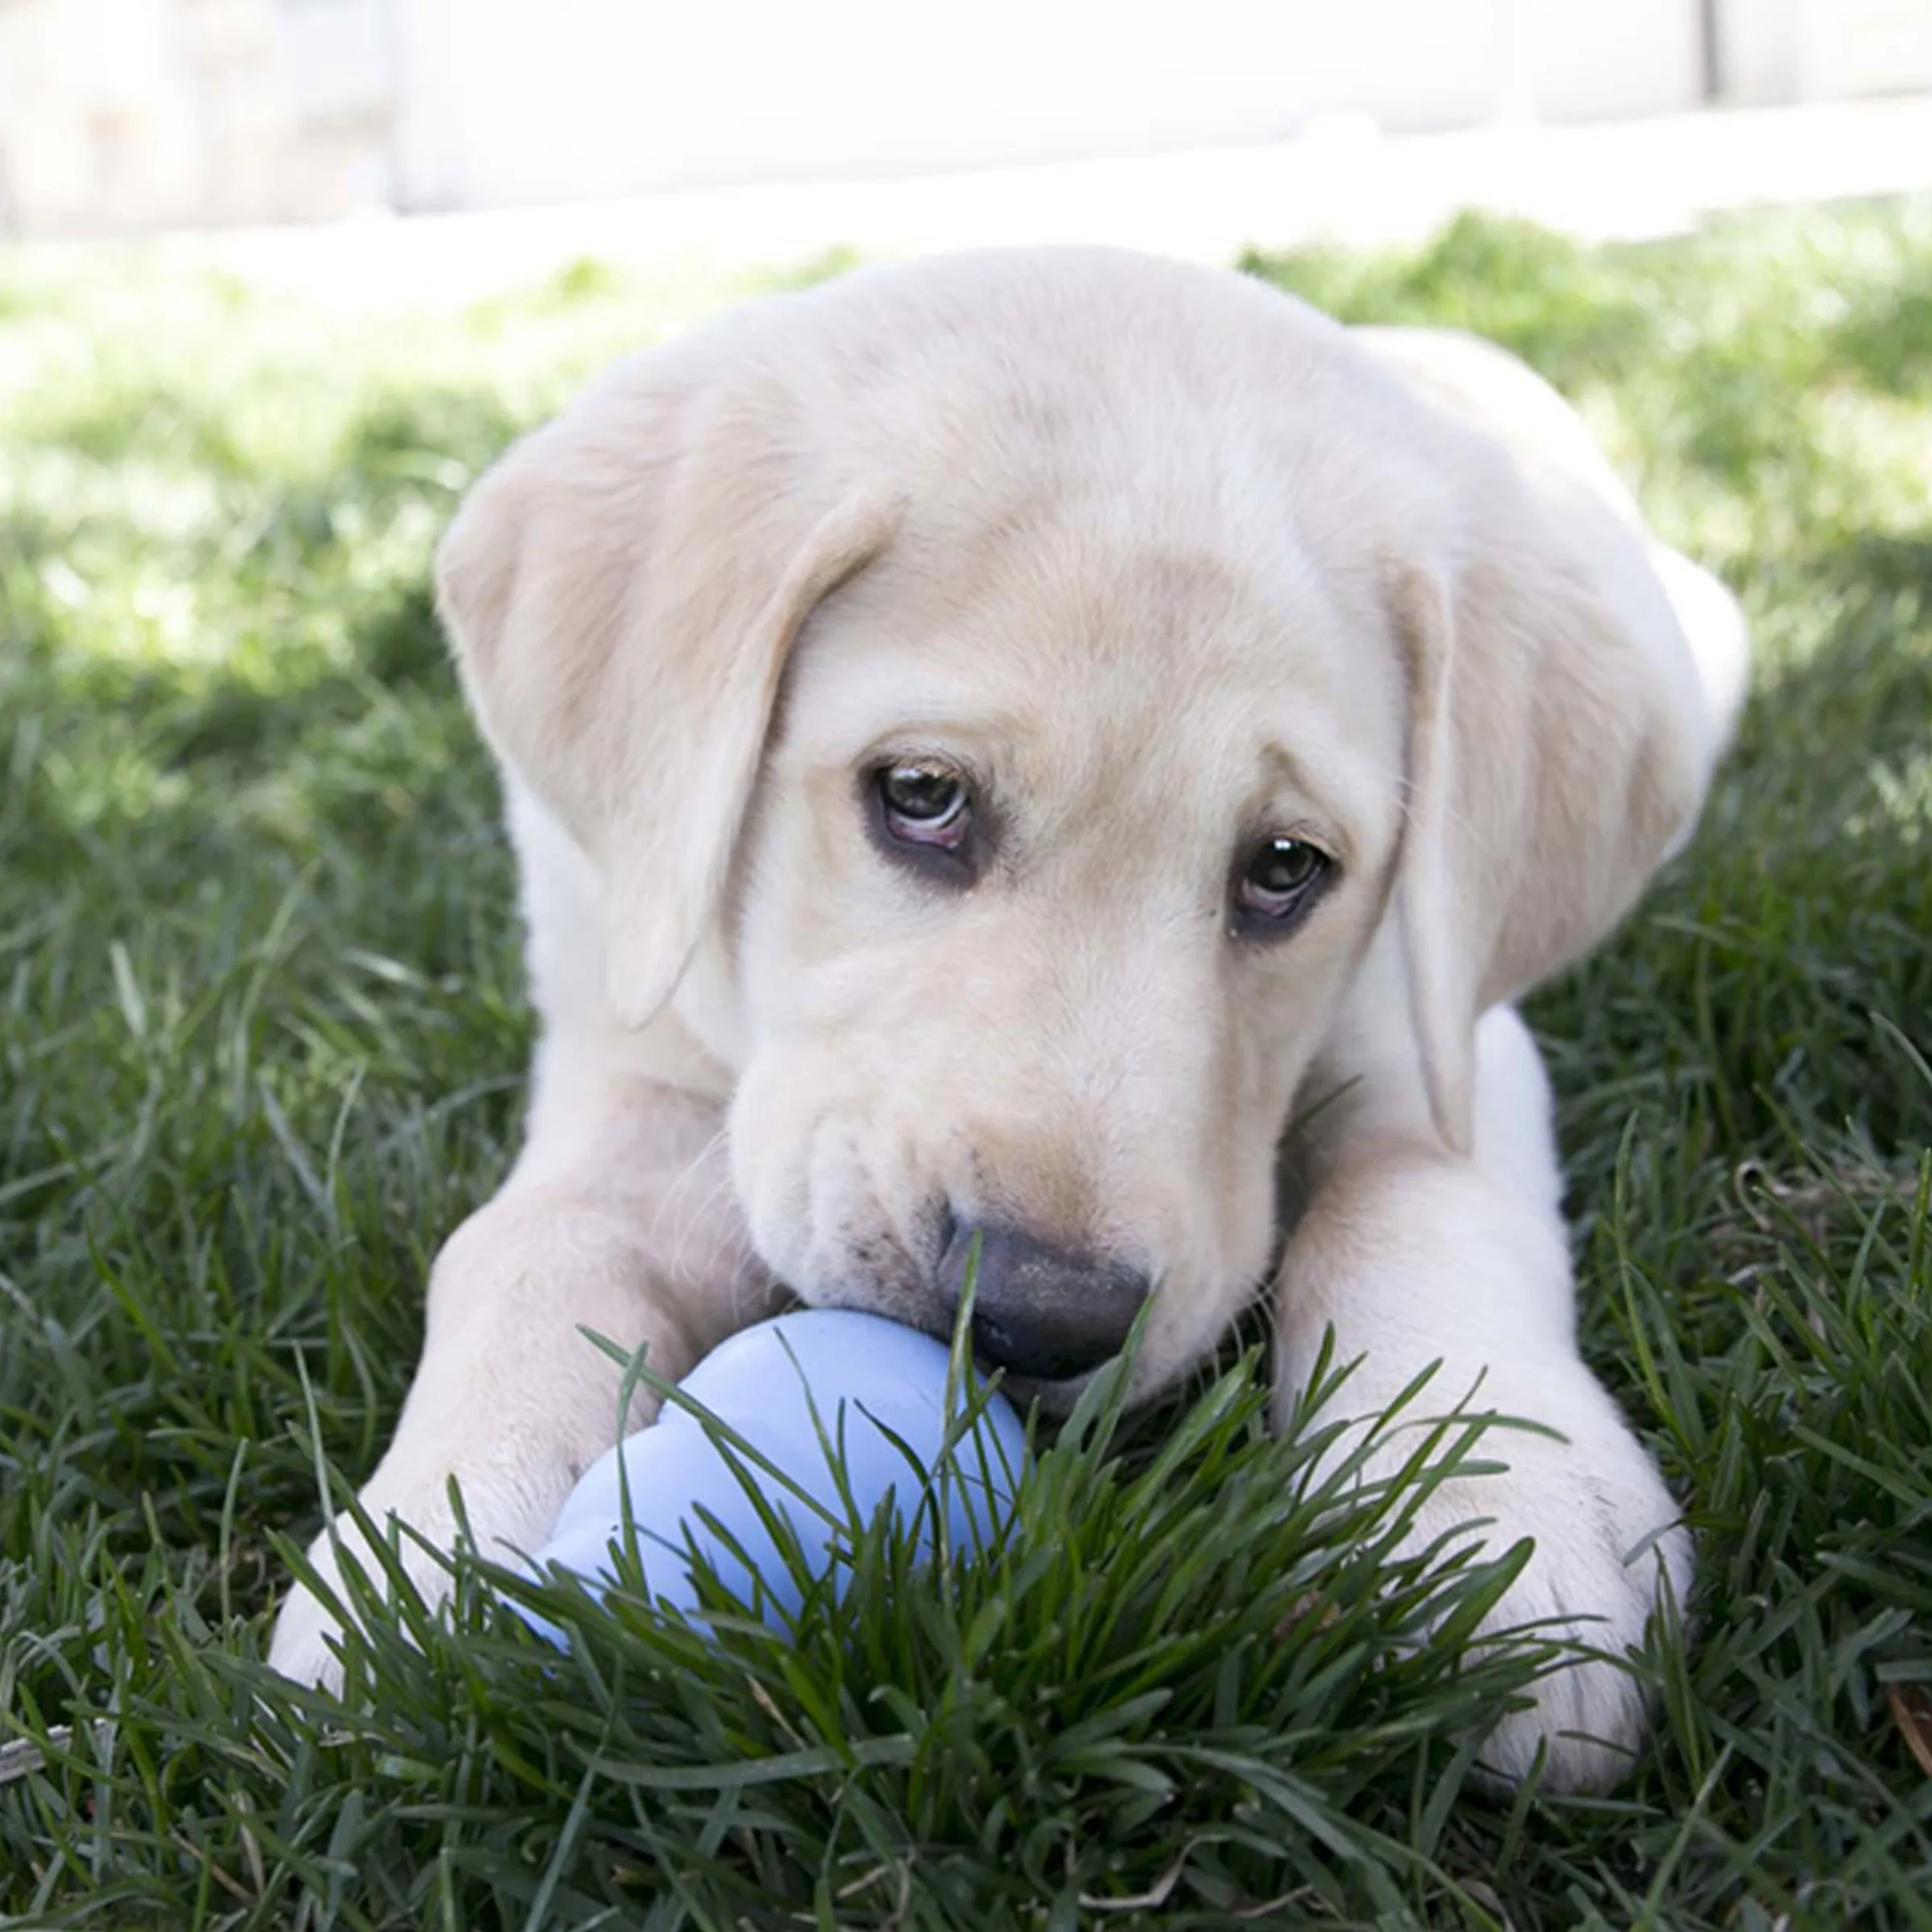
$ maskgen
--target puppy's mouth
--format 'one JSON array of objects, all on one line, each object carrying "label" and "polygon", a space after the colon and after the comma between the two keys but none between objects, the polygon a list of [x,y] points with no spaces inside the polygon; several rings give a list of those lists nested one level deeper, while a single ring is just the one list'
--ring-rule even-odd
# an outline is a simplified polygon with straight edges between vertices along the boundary
[{"label": "puppy's mouth", "polygon": [[976,1365],[982,1376],[1023,1412],[1036,1404],[1045,1414],[1058,1418],[1070,1414],[1092,1379],[1104,1373],[1107,1364],[1069,1378],[1051,1380],[1018,1375],[975,1356]]},{"label": "puppy's mouth", "polygon": [[900,1322],[952,1347],[963,1319],[968,1323],[968,1346],[980,1374],[994,1377],[1013,1399],[1057,1415],[1072,1409],[1097,1376],[1112,1371],[1130,1346],[1139,1357],[1131,1377],[1135,1399],[1156,1381],[1137,1338],[1146,1329],[1154,1297],[1153,1277],[1113,1253],[1056,1245],[1018,1221],[991,1215],[975,1219],[940,1192],[893,1210],[894,1191],[881,1195],[875,1176],[865,1177],[874,1184],[845,1191],[832,1241],[804,1230],[802,1274],[790,1277],[794,1290],[810,1306],[858,1309]]},{"label": "puppy's mouth", "polygon": [[[808,1307],[848,1308],[886,1317],[931,1336],[951,1349],[958,1336],[961,1311],[944,1290],[937,1265],[921,1267],[894,1243],[889,1269],[878,1269],[877,1261],[887,1258],[878,1249],[863,1245],[837,1271],[837,1279],[802,1290],[791,1284],[799,1301]],[[1022,1368],[1013,1363],[1014,1339],[1003,1331],[997,1316],[976,1304],[966,1340],[976,1370],[1022,1408],[1036,1402],[1048,1414],[1063,1414],[1071,1409],[1092,1381],[1114,1364],[1118,1353],[1097,1361],[1068,1364],[1063,1373],[1056,1360]]]}]

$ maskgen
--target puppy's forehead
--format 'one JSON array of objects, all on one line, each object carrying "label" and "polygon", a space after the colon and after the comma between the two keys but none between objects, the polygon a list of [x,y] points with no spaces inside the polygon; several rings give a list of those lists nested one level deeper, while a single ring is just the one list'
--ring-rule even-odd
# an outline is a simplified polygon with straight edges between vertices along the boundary
[{"label": "puppy's forehead", "polygon": [[1415,538],[1427,504],[1426,443],[1393,388],[1335,324],[1257,284],[1138,258],[1074,250],[1051,258],[995,254],[865,272],[801,300],[792,370],[798,451],[868,487],[895,487],[906,509],[896,541],[810,624],[791,673],[786,739],[830,760],[928,727],[940,748],[969,749],[972,733],[1039,766],[1042,785],[1092,793],[1096,766],[1210,802],[1209,774],[1246,794],[1262,766],[1290,773],[1368,845],[1392,838],[1403,758],[1406,682],[1380,582],[1392,548]]},{"label": "puppy's forehead", "polygon": [[1155,804],[1202,803],[1221,816],[1285,799],[1346,842],[1377,849],[1390,835],[1402,754],[1400,666],[1377,613],[1340,601],[1284,526],[1266,554],[1247,554],[1236,530],[1187,525],[1158,494],[1137,519],[1121,501],[1036,506],[1031,515],[999,518],[950,545],[923,542],[915,512],[908,543],[841,592],[815,617],[799,646],[786,711],[786,740],[807,762],[830,766],[924,749],[968,758],[1038,798],[1106,795],[1124,807],[1136,795]]}]

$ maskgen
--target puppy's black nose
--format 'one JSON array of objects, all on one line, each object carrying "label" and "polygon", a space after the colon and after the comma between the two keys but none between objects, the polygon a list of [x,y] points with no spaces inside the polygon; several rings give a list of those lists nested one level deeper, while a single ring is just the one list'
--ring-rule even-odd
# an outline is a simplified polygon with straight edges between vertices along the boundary
[{"label": "puppy's black nose", "polygon": [[1061,1380],[1091,1371],[1119,1352],[1150,1290],[1147,1277],[1121,1265],[1059,1250],[1017,1230],[957,1222],[938,1268],[940,1289],[956,1306],[964,1290],[975,1238],[980,1242],[972,1326],[975,1352],[983,1361],[1037,1380]]}]

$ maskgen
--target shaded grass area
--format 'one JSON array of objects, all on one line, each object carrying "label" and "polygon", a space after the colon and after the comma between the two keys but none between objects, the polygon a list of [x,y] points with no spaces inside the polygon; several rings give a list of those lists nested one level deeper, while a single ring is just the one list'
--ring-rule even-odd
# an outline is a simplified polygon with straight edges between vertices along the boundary
[{"label": "shaded grass area", "polygon": [[1410,255],[1299,255],[1248,266],[1353,318],[1452,320],[1517,349],[1579,401],[1669,537],[1722,571],[1748,603],[1761,646],[1758,693],[1699,838],[1614,944],[1534,1002],[1561,1089],[1591,1356],[1655,1444],[1701,1538],[1690,1650],[1662,1633],[1645,1662],[1665,1710],[1655,1751],[1612,1800],[1502,1799],[1469,1784],[1470,1743],[1546,1657],[1422,1638],[1432,1615],[1480,1608],[1495,1566],[1385,1563],[1390,1527],[1434,1477],[1352,1503],[1304,1487],[1326,1410],[1284,1443],[1265,1439],[1249,1358],[1122,1435],[1098,1416],[1047,1457],[1013,1549],[935,1577],[910,1575],[902,1542],[869,1531],[844,1604],[817,1603],[796,1645],[734,1628],[713,1652],[619,1592],[605,1610],[547,1597],[579,1637],[562,1662],[534,1645],[465,1565],[450,1630],[402,1612],[358,1666],[373,1700],[343,1708],[272,1680],[258,1663],[284,1536],[314,1527],[318,1455],[353,1483],[380,1453],[414,1359],[427,1258],[506,1164],[527,1046],[508,870],[489,779],[435,637],[424,586],[435,534],[477,468],[605,359],[735,291],[640,284],[593,263],[469,313],[353,323],[113,254],[0,276],[0,1923],[164,1927],[1612,1926],[1829,1928],[1932,1925],[1932,1786],[1905,1734],[1932,1659],[1932,204],[1743,220],[1674,244],[1591,250],[1506,224],[1464,221]]}]

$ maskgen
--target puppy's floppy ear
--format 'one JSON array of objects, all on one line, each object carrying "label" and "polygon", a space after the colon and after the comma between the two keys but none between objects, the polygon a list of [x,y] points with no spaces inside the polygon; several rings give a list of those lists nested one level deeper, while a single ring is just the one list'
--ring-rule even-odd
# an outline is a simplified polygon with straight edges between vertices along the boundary
[{"label": "puppy's floppy ear", "polygon": [[812,607],[889,542],[898,514],[894,502],[840,480],[813,448],[786,389],[727,347],[724,355],[658,351],[622,365],[559,419],[522,441],[474,488],[437,555],[437,597],[472,704],[493,748],[588,853],[601,874],[609,998],[621,1021],[641,1025],[670,997],[720,903],[753,786],[788,647]]},{"label": "puppy's floppy ear", "polygon": [[1578,956],[1620,920],[1699,807],[1719,736],[1666,588],[1637,531],[1575,481],[1501,464],[1472,479],[1460,528],[1433,558],[1393,564],[1389,598],[1406,659],[1410,696],[1410,806],[1397,892],[1411,1009],[1432,1118],[1445,1145],[1466,1153],[1472,1138],[1475,1025],[1479,1016]]}]

